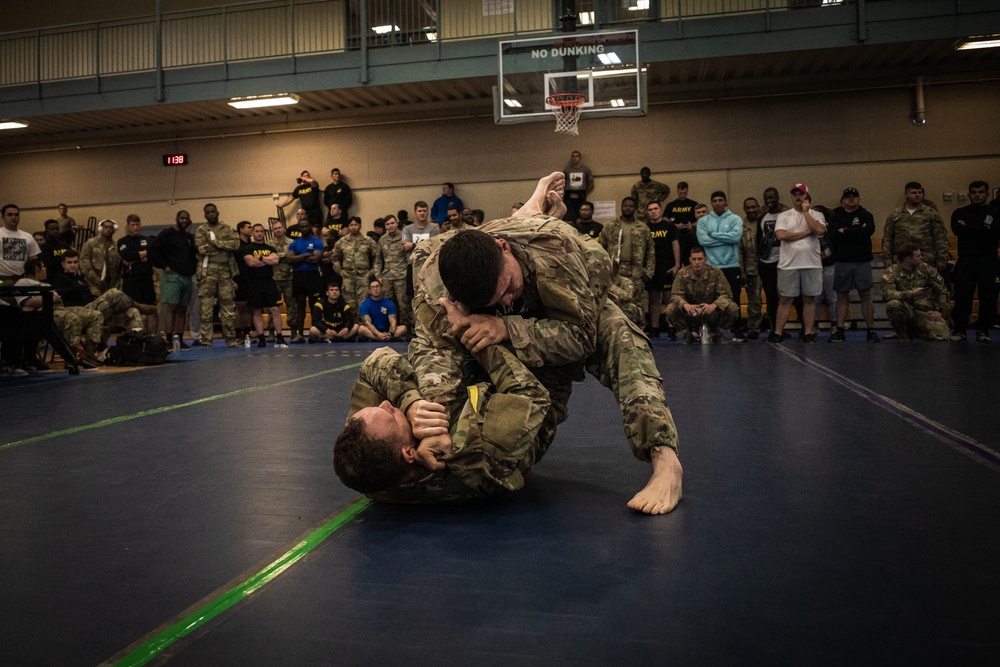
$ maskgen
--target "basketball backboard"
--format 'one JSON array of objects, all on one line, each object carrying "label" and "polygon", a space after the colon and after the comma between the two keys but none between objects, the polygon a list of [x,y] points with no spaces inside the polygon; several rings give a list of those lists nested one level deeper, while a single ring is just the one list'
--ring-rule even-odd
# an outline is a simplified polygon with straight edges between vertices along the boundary
[{"label": "basketball backboard", "polygon": [[586,97],[580,108],[583,116],[625,116],[646,115],[644,80],[638,56],[638,31],[619,31],[563,33],[546,37],[500,41],[499,46],[499,78],[495,100],[495,119],[498,124],[551,120],[553,107],[545,101],[551,94],[576,93]]}]

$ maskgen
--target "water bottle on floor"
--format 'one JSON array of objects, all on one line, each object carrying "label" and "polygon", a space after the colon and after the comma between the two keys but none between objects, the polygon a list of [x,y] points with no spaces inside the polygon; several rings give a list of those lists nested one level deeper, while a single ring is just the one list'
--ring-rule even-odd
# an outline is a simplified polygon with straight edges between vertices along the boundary
[{"label": "water bottle on floor", "polygon": [[243,344],[244,348],[249,349],[251,346],[251,340],[249,335],[246,335],[245,339]]},{"label": "water bottle on floor", "polygon": [[707,346],[710,342],[709,328],[707,324],[703,323],[700,330],[700,343]]},{"label": "water bottle on floor", "polygon": [[180,351],[180,335],[175,333],[172,337],[172,352],[177,355]]}]

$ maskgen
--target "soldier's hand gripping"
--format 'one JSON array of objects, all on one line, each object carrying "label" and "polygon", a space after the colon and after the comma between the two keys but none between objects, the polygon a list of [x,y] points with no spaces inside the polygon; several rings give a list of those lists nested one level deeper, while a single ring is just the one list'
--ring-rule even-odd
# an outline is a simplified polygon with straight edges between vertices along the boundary
[{"label": "soldier's hand gripping", "polygon": [[421,399],[414,402],[406,410],[406,417],[410,424],[413,435],[418,441],[434,436],[447,435],[449,424],[445,407],[439,404]]},{"label": "soldier's hand gripping", "polygon": [[471,353],[475,354],[487,346],[509,340],[509,335],[502,318],[493,316],[466,314],[463,306],[442,297],[439,302],[445,309],[449,321],[452,325],[452,335],[461,336],[461,342]]},{"label": "soldier's hand gripping", "polygon": [[446,464],[441,460],[451,453],[452,440],[448,434],[429,437],[421,440],[416,451],[417,458],[426,467],[431,470],[437,470],[445,468]]}]

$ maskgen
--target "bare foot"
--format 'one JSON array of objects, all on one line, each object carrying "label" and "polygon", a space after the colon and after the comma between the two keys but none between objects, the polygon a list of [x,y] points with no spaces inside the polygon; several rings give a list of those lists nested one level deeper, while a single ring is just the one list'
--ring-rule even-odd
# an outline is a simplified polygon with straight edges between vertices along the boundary
[{"label": "bare foot", "polygon": [[567,212],[567,208],[563,200],[562,194],[556,191],[550,191],[547,196],[547,209],[546,214],[552,217],[562,219]]},{"label": "bare foot", "polygon": [[530,197],[513,217],[531,217],[545,214],[548,193],[553,192],[558,192],[561,194],[565,186],[565,175],[561,172],[554,172],[539,180],[534,191]]},{"label": "bare foot", "polygon": [[648,514],[666,514],[675,508],[682,496],[682,482],[683,470],[675,451],[668,447],[662,446],[653,451],[652,458],[653,473],[647,485],[628,502],[629,508]]}]

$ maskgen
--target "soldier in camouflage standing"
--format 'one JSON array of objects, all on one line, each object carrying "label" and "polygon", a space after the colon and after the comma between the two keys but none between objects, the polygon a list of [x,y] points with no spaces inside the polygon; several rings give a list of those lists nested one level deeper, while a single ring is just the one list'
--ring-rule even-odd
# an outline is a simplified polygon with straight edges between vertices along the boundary
[{"label": "soldier in camouflage standing", "polygon": [[648,204],[652,202],[666,202],[669,197],[671,190],[669,185],[651,179],[651,170],[647,167],[643,167],[640,171],[640,179],[631,187],[631,197],[637,204],[636,217],[645,224]]},{"label": "soldier in camouflage standing", "polygon": [[[284,222],[274,221],[272,225],[272,247],[274,247],[279,258],[279,263],[273,266],[272,275],[284,302],[287,322],[297,322],[297,303],[293,296],[292,285],[292,265],[287,261],[286,256],[291,239],[286,236]],[[278,347],[287,347],[282,338],[282,342],[278,344],[278,336],[284,331],[279,320],[269,322],[269,327],[272,331],[272,335]]]},{"label": "soldier in camouflage standing", "polygon": [[[415,336],[408,351],[423,397],[454,411],[461,409],[459,391],[469,356],[493,344],[508,343],[519,360],[528,366],[549,392],[553,405],[541,429],[553,430],[565,418],[572,382],[583,380],[585,368],[614,392],[622,412],[626,435],[637,459],[652,461],[653,473],[649,483],[628,503],[631,508],[653,515],[671,511],[680,499],[682,469],[676,454],[677,434],[648,341],[608,297],[611,280],[611,260],[601,246],[581,238],[574,228],[553,217],[565,213],[561,197],[566,177],[558,171],[540,180],[534,194],[515,217],[490,222],[479,229],[447,234],[419,245],[414,254],[415,290],[414,304]],[[445,466],[436,456],[449,456],[451,449],[419,451],[433,469]],[[460,311],[444,311],[440,300],[449,295],[459,304]],[[539,448],[536,460],[545,452]]]},{"label": "soldier in camouflage standing", "polygon": [[636,202],[631,196],[622,200],[620,217],[603,228],[598,238],[598,242],[608,253],[611,259],[613,283],[622,285],[623,281],[632,286],[631,298],[621,305],[623,312],[639,327],[643,327],[648,307],[648,296],[644,283],[653,276],[656,260],[653,244],[649,229],[645,224],[636,220]]},{"label": "soldier in camouflage standing", "polygon": [[348,224],[348,235],[341,238],[333,249],[332,260],[334,269],[342,278],[342,292],[346,302],[357,312],[359,305],[368,297],[368,286],[377,254],[377,247],[374,241],[361,233],[361,219],[353,215]]},{"label": "soldier in camouflage standing", "polygon": [[933,208],[924,203],[924,189],[919,182],[910,182],[905,185],[905,201],[903,206],[896,209],[889,215],[885,223],[881,254],[884,266],[889,267],[896,261],[897,250],[911,243],[922,251],[924,262],[933,266],[940,272],[944,271],[950,258],[948,233],[940,214]]},{"label": "soldier in camouflage standing", "polygon": [[400,324],[411,328],[413,324],[410,302],[406,295],[406,277],[408,262],[408,257],[402,246],[402,236],[397,218],[393,214],[384,218],[386,232],[379,241],[377,259],[375,267],[375,274],[384,287],[386,296],[396,304]]},{"label": "soldier in camouflage standing", "polygon": [[201,310],[201,328],[200,345],[211,348],[213,333],[213,306],[217,298],[219,306],[219,316],[223,335],[228,347],[238,347],[240,343],[235,340],[235,291],[234,280],[237,270],[232,252],[240,246],[240,238],[234,230],[225,224],[219,222],[219,214],[216,206],[210,202],[203,207],[206,223],[200,226],[195,233],[195,243],[198,254],[198,288]]},{"label": "soldier in camouflage standing", "polygon": [[[740,242],[740,272],[743,286],[747,294],[747,310],[746,331],[741,331],[738,336],[734,335],[733,342],[756,340],[759,336],[763,317],[762,284],[759,274],[756,241],[758,233],[758,223],[760,216],[760,202],[754,197],[747,197],[743,203],[745,217],[743,233]],[[740,298],[734,294],[734,300],[738,303]]]},{"label": "soldier in camouflage standing", "polygon": [[119,227],[114,220],[106,219],[99,222],[99,234],[85,242],[80,252],[80,266],[82,274],[86,278],[92,295],[96,297],[113,288],[121,288],[120,266],[121,259],[113,239],[114,234]]},{"label": "soldier in camouflage standing", "polygon": [[883,295],[887,302],[886,311],[899,340],[907,343],[914,335],[929,341],[947,341],[950,333],[944,312],[948,304],[949,296],[942,277],[934,268],[922,261],[922,251],[912,243],[898,248],[896,255],[897,262],[888,268],[882,278]]}]

